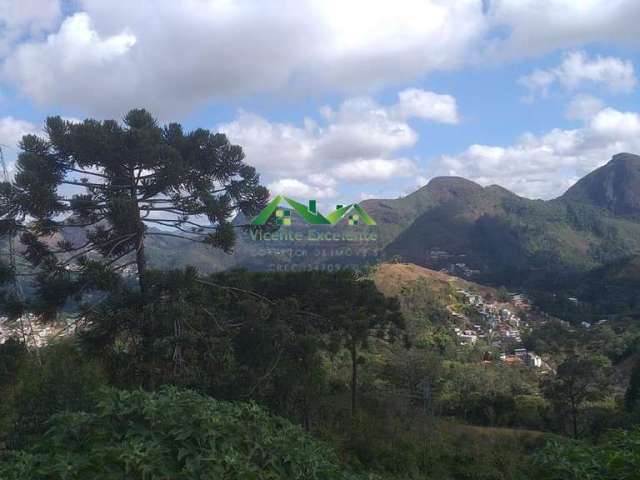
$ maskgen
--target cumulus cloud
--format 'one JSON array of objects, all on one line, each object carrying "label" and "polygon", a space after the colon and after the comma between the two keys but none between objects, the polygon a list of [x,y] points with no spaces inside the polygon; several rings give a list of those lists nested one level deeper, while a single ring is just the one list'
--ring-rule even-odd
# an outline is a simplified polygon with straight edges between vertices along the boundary
[{"label": "cumulus cloud", "polygon": [[309,184],[294,178],[284,178],[268,184],[268,187],[272,195],[283,194],[295,197],[321,199],[336,197],[337,193],[331,186],[327,187]]},{"label": "cumulus cloud", "polygon": [[573,98],[567,108],[566,113],[567,118],[572,120],[589,118],[599,111],[604,107],[602,100],[593,96],[585,94],[580,94]]},{"label": "cumulus cloud", "polygon": [[442,95],[420,89],[410,88],[398,93],[399,101],[396,110],[401,117],[408,118],[414,117],[446,123],[455,124],[459,122],[457,108],[457,104],[455,98],[449,95]]},{"label": "cumulus cloud", "polygon": [[271,122],[255,114],[241,111],[234,121],[218,125],[216,129],[227,134],[231,141],[242,145],[246,153],[247,161],[269,175],[290,183],[273,185],[280,188],[285,185],[294,189],[304,189],[313,185],[327,189],[316,193],[316,197],[329,196],[338,178],[342,181],[373,182],[416,175],[417,168],[413,161],[399,155],[403,150],[414,146],[418,140],[418,134],[407,122],[412,119],[428,120],[449,123],[458,118],[456,102],[453,97],[417,89],[408,89],[399,93],[397,103],[387,106],[381,105],[369,97],[348,98],[335,109],[328,106],[321,108],[322,124],[307,118],[301,126],[288,123]]},{"label": "cumulus cloud", "polygon": [[19,45],[5,60],[4,76],[26,94],[43,104],[64,104],[102,115],[118,115],[133,105],[146,105],[162,116],[185,112],[202,102],[238,95],[277,91],[307,93],[309,88],[351,92],[409,80],[430,71],[452,68],[464,63],[470,46],[483,34],[484,26],[481,3],[471,0],[407,0],[392,4],[383,0],[353,0],[347,3],[336,0],[249,0],[244,2],[185,0],[140,0],[126,4],[104,0],[85,0],[80,3],[81,11],[69,16],[44,40],[32,39]]},{"label": "cumulus cloud", "polygon": [[552,85],[557,84],[568,90],[574,90],[586,86],[600,86],[613,93],[631,93],[637,85],[633,62],[615,57],[608,57],[598,56],[591,59],[583,50],[566,54],[560,65],[554,68],[546,70],[536,70],[529,75],[520,78],[520,83],[530,90],[531,94],[547,95]]},{"label": "cumulus cloud", "polygon": [[587,120],[581,128],[568,130],[554,129],[542,135],[525,134],[512,146],[501,146],[474,144],[458,155],[446,155],[438,158],[432,166],[434,172],[438,175],[458,175],[467,177],[484,185],[499,184],[521,195],[534,198],[551,198],[561,194],[580,177],[605,163],[616,153],[627,151],[640,151],[640,114],[636,112],[624,112],[605,107]]},{"label": "cumulus cloud", "polygon": [[19,85],[23,92],[40,104],[56,103],[74,106],[79,106],[91,102],[101,104],[104,109],[108,110],[108,105],[127,96],[130,88],[137,88],[125,82],[136,80],[123,78],[124,71],[118,69],[124,66],[121,62],[128,58],[127,54],[136,43],[135,36],[125,31],[103,38],[93,29],[90,17],[84,13],[77,13],[63,22],[58,33],[49,36],[45,42],[33,42],[20,45],[5,63],[3,71],[5,76]]},{"label": "cumulus cloud", "polygon": [[550,52],[559,49],[573,48],[597,42],[637,46],[640,39],[640,32],[637,28],[637,20],[640,16],[640,2],[633,0],[491,0],[488,4],[487,18],[493,32],[499,32],[484,47],[483,61],[496,61],[525,58]]},{"label": "cumulus cloud", "polygon": [[45,31],[53,27],[61,13],[59,0],[0,0],[0,57],[7,53],[10,47],[25,34],[37,37]]},{"label": "cumulus cloud", "polygon": [[417,171],[416,165],[408,159],[401,158],[399,159],[368,159],[356,160],[345,163],[338,166],[334,169],[335,174],[340,178],[350,180],[387,180],[393,178],[406,177],[414,175]]},{"label": "cumulus cloud", "polygon": [[[542,7],[539,0],[401,0],[395,3],[382,0],[248,0],[241,2],[225,0],[138,0],[134,2],[114,2],[110,0],[81,0],[73,5],[78,8],[61,22],[58,0],[0,0],[0,35],[21,42],[15,49],[4,49],[3,77],[39,104],[72,106],[93,115],[118,117],[131,106],[145,105],[163,118],[179,116],[204,103],[234,96],[270,92],[306,95],[311,91],[335,91],[351,95],[384,86],[405,83],[434,71],[448,70],[479,62],[518,58],[563,48],[572,48],[598,41],[637,44],[640,36],[636,23],[640,15],[640,3],[635,0],[545,0]],[[442,111],[427,110],[423,115],[457,121],[450,104],[443,99]],[[581,82],[604,75],[601,70],[586,70],[590,72]],[[409,91],[410,109],[418,109],[414,101]]]}]

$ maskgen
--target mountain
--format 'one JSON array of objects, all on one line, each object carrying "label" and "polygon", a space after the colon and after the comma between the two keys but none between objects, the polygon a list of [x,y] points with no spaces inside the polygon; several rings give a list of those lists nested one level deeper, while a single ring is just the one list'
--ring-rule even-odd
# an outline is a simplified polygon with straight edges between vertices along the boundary
[{"label": "mountain", "polygon": [[606,209],[618,215],[640,215],[640,156],[627,153],[621,153],[616,155],[605,165],[592,172],[580,180],[560,198],[566,201],[577,201]]},{"label": "mountain", "polygon": [[[423,188],[434,201],[406,228],[383,249],[387,257],[394,257],[432,268],[447,268],[453,273],[462,273],[485,282],[509,285],[518,285],[554,288],[588,271],[640,252],[640,223],[632,216],[634,199],[640,198],[640,157],[624,154],[616,156],[606,165],[586,177],[562,197],[549,201],[525,199],[499,186],[483,187],[463,179],[448,177],[436,178]],[[605,206],[601,198],[578,194],[578,192],[595,192],[608,191],[610,203]]]},{"label": "mountain", "polygon": [[382,248],[392,241],[414,222],[420,214],[442,203],[468,194],[482,188],[473,182],[459,177],[439,177],[434,179],[427,185],[405,197],[384,200],[378,199],[371,199],[363,201],[360,205],[378,222],[380,245]]}]

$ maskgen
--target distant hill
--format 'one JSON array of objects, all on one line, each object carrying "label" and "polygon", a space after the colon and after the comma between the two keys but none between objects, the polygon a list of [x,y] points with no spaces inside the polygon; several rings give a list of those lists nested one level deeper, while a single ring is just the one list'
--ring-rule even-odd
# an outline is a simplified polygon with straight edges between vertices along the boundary
[{"label": "distant hill", "polygon": [[640,215],[640,156],[627,153],[621,153],[616,155],[605,165],[595,170],[580,180],[567,191],[560,199],[567,201],[577,201],[606,209],[618,215]]},{"label": "distant hill", "polygon": [[435,179],[426,188],[436,183],[438,191],[443,189],[443,183],[456,195],[429,208],[384,249],[388,256],[398,256],[407,261],[434,268],[445,268],[449,265],[464,264],[480,281],[510,285],[539,285],[553,287],[553,283],[561,282],[578,274],[635,253],[640,253],[640,223],[586,203],[560,200],[545,201],[522,198],[498,186],[458,189],[459,179]]},{"label": "distant hill", "polygon": [[489,298],[497,296],[497,290],[493,288],[468,281],[464,279],[433,270],[413,264],[403,263],[383,263],[376,268],[372,275],[372,278],[378,289],[384,294],[388,296],[396,296],[401,293],[403,288],[417,281],[423,281],[428,282],[434,292],[445,294],[449,292],[451,288],[456,290],[461,288],[478,293]]},{"label": "distant hill", "polygon": [[365,200],[361,204],[366,211],[377,221],[380,232],[381,246],[385,246],[394,240],[424,212],[445,202],[450,201],[462,195],[466,195],[483,188],[473,182],[459,177],[440,177],[433,180],[427,185],[404,197],[386,200],[374,199]]}]

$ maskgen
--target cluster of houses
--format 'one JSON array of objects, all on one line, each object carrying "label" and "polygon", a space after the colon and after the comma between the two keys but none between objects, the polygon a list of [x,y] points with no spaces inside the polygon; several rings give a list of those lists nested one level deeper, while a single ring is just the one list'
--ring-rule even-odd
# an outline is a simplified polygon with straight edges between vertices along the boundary
[{"label": "cluster of houses", "polygon": [[[457,292],[463,297],[465,302],[473,307],[478,312],[482,319],[481,324],[469,325],[470,321],[467,316],[450,308],[451,315],[460,320],[467,328],[453,327],[458,339],[462,345],[474,345],[481,339],[485,341],[492,347],[511,347],[521,342],[521,327],[525,326],[524,322],[518,315],[502,304],[487,302],[481,295],[460,288]],[[542,367],[542,359],[533,352],[529,352],[523,348],[516,348],[512,354],[502,353],[499,359],[508,364],[523,364],[537,368]],[[530,308],[529,300],[522,294],[513,294],[511,303],[522,309]]]}]

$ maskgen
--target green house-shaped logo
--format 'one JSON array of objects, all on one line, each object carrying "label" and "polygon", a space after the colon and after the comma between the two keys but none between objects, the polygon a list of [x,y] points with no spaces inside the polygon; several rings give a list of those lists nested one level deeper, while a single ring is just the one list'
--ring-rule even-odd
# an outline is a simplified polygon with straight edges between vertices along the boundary
[{"label": "green house-shaped logo", "polygon": [[[291,225],[291,209],[296,211],[305,222],[314,225],[334,225],[338,223],[347,215],[348,220],[348,225],[352,226],[361,225],[376,225],[376,223],[358,204],[342,205],[337,205],[336,210],[325,216],[318,211],[315,200],[310,200],[306,206],[290,198],[278,195],[252,220],[251,225],[265,225],[271,216],[275,215],[277,225],[286,226]],[[282,203],[288,204],[292,209],[280,208]]]}]

